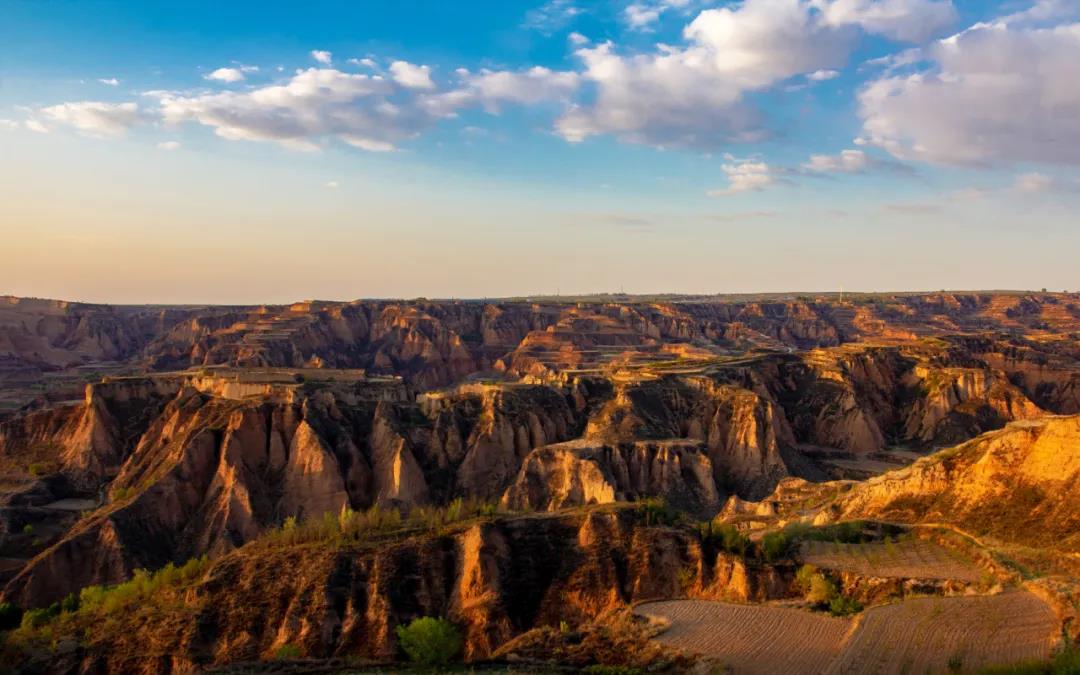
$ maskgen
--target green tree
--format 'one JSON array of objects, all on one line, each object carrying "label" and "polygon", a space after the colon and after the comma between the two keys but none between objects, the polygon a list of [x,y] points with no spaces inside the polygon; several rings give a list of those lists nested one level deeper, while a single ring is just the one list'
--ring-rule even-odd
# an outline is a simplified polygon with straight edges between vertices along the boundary
[{"label": "green tree", "polygon": [[402,649],[413,662],[426,666],[439,666],[447,664],[459,654],[463,645],[462,637],[457,627],[446,619],[430,617],[415,618],[409,625],[401,625],[396,628],[396,634]]}]

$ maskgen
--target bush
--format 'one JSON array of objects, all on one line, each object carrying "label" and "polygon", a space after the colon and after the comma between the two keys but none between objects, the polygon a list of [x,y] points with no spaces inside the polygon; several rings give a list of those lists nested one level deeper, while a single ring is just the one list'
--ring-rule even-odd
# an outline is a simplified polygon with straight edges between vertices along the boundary
[{"label": "bush", "polygon": [[30,535],[34,534],[35,529],[32,524],[26,524],[22,529],[22,533],[26,535]]},{"label": "bush", "polygon": [[129,487],[119,487],[113,489],[111,493],[111,500],[114,502],[118,502],[123,501],[133,496],[135,492],[133,488]]},{"label": "bush", "polygon": [[751,542],[749,538],[740,532],[734,525],[728,524],[715,525],[711,520],[700,527],[703,541],[711,541],[724,551],[744,557],[746,553],[751,547]]},{"label": "bush", "polygon": [[80,606],[80,596],[70,592],[60,603],[60,608],[62,612],[77,612]]},{"label": "bush", "polygon": [[853,599],[846,598],[838,595],[829,601],[829,612],[835,616],[848,616],[862,611],[863,607],[859,602]]},{"label": "bush", "polygon": [[23,612],[19,607],[9,602],[2,602],[0,605],[0,630],[10,630],[19,626],[21,622]]},{"label": "bush", "polygon": [[301,656],[301,652],[299,647],[295,645],[286,643],[282,645],[274,652],[274,660],[290,660],[299,659]]},{"label": "bush", "polygon": [[399,625],[395,631],[401,647],[411,661],[426,666],[445,665],[455,658],[462,649],[463,642],[459,631],[453,623],[441,618],[424,617],[415,619],[407,625]]},{"label": "bush", "polygon": [[59,607],[57,603],[48,608],[32,609],[23,613],[20,624],[21,629],[26,630],[30,630],[38,628],[47,624],[59,613]]},{"label": "bush", "polygon": [[42,462],[29,463],[28,472],[32,475],[37,477],[46,475],[51,473],[51,467],[48,463]]},{"label": "bush", "polygon": [[654,526],[658,525],[673,526],[678,520],[678,512],[670,508],[664,499],[660,497],[653,497],[644,499],[638,502],[637,511],[643,518],[646,526]]},{"label": "bush", "polygon": [[784,531],[778,531],[765,534],[761,541],[761,549],[766,561],[773,562],[787,556],[790,549],[793,543]]}]

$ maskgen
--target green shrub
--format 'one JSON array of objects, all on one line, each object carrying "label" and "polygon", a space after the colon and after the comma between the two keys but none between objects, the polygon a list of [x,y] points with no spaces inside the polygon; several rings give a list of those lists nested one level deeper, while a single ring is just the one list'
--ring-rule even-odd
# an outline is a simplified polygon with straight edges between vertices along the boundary
[{"label": "green shrub", "polygon": [[35,529],[32,524],[26,524],[22,529],[22,533],[26,535],[30,535],[34,534]]},{"label": "green shrub", "polygon": [[781,531],[767,533],[761,540],[761,547],[762,553],[766,561],[771,562],[781,559],[787,556],[793,543],[786,532]]},{"label": "green shrub", "polygon": [[28,465],[28,472],[34,476],[43,476],[51,473],[51,466],[45,462],[36,462]]},{"label": "green shrub", "polygon": [[55,604],[47,608],[31,609],[23,613],[20,624],[20,628],[24,630],[30,630],[38,628],[47,624],[59,613],[59,606]]},{"label": "green shrub", "polygon": [[0,605],[0,630],[9,630],[18,627],[21,623],[23,612],[19,607],[9,602],[2,602]]},{"label": "green shrub", "polygon": [[295,645],[286,643],[282,645],[274,652],[274,660],[293,660],[301,658],[301,651],[299,647]]},{"label": "green shrub", "polygon": [[848,616],[862,611],[863,607],[858,601],[838,595],[829,601],[828,605],[830,613],[836,616]]},{"label": "green shrub", "polygon": [[129,487],[119,487],[113,489],[111,493],[111,501],[116,502],[123,501],[133,496],[135,492],[133,488]]},{"label": "green shrub", "polygon": [[60,608],[62,612],[74,612],[78,611],[80,604],[80,596],[70,592],[60,603]]},{"label": "green shrub", "polygon": [[426,666],[446,665],[460,653],[463,644],[460,632],[454,624],[444,619],[429,617],[416,618],[407,625],[399,625],[395,631],[401,648],[412,662]]},{"label": "green shrub", "polygon": [[752,543],[749,538],[740,532],[733,524],[715,524],[712,520],[702,524],[699,529],[701,533],[703,541],[709,541],[715,543],[720,549],[733,554],[744,556],[751,547]]},{"label": "green shrub", "polygon": [[642,517],[646,526],[653,526],[660,525],[671,526],[677,523],[679,515],[677,511],[669,507],[665,500],[661,497],[653,497],[640,500],[637,504],[637,511]]}]

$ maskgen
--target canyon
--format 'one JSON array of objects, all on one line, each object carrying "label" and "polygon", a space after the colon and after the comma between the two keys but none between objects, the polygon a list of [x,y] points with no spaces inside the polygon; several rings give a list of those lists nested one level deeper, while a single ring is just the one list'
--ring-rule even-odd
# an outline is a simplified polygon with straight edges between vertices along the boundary
[{"label": "canyon", "polygon": [[[266,307],[119,307],[16,298],[0,298],[0,563],[3,601],[25,612],[48,607],[96,587],[120,587],[139,575],[204,559],[198,580],[88,630],[83,610],[61,613],[47,649],[35,642],[35,668],[88,672],[177,672],[269,659],[286,645],[312,658],[389,662],[399,657],[394,627],[419,616],[449,616],[462,631],[464,660],[502,659],[517,642],[551,625],[595,626],[640,601],[679,598],[764,604],[798,597],[799,552],[770,553],[764,539],[796,523],[826,529],[857,520],[868,538],[949,526],[976,538],[983,549],[1053,551],[1054,592],[1035,589],[1064,608],[1080,524],[1074,501],[1080,454],[1080,296],[986,292],[855,296],[641,299],[308,302]],[[354,537],[342,535],[357,516],[391,518],[391,524]],[[847,579],[845,588],[862,602],[874,598],[873,578]],[[717,542],[713,526],[740,532],[741,549]],[[916,578],[886,586],[901,598],[906,584],[941,589]],[[986,564],[1002,583],[1020,583],[1000,564]],[[1076,626],[1061,609],[1063,631]]]}]

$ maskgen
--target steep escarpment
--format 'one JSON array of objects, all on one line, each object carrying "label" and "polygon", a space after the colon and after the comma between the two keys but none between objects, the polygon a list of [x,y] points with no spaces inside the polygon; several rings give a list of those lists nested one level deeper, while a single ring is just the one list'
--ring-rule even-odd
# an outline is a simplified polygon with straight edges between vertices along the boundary
[{"label": "steep escarpment", "polygon": [[[389,660],[398,653],[394,628],[418,616],[445,616],[463,628],[466,659],[483,658],[517,635],[536,626],[574,625],[635,601],[682,596],[754,599],[784,597],[790,593],[791,573],[714,550],[689,530],[645,526],[634,509],[568,512],[555,517],[535,516],[488,519],[459,526],[440,534],[389,539],[368,545],[282,544],[259,542],[222,557],[192,586],[174,595],[168,589],[121,614],[98,620],[75,637],[79,645],[49,662],[49,666],[113,672],[150,672],[164,667],[201,668],[215,664],[271,658],[284,644],[316,659],[337,656]],[[172,603],[170,622],[152,621],[158,601]],[[94,615],[80,613],[53,627],[60,634]]]},{"label": "steep escarpment", "polygon": [[502,503],[510,509],[552,511],[574,506],[631,501],[647,497],[662,496],[672,506],[709,517],[717,510],[720,500],[706,446],[697,441],[639,441],[610,446],[582,440],[541,447],[529,454],[514,481],[502,497]]},{"label": "steep escarpment", "polygon": [[884,474],[856,486],[829,508],[831,516],[839,518],[876,518],[906,522],[948,522],[973,533],[991,535],[1002,540],[1075,552],[1080,550],[1080,502],[1074,498],[1080,485],[1080,415],[1016,422],[946,451],[925,458],[906,468]]},{"label": "steep escarpment", "polygon": [[[419,405],[389,399],[367,388],[368,399],[330,386],[306,390],[302,385],[251,398],[227,399],[183,383],[141,432],[108,484],[108,502],[85,517],[59,541],[35,557],[9,584],[4,595],[29,606],[49,602],[90,583],[118,582],[137,567],[153,568],[203,554],[219,554],[240,545],[290,517],[302,520],[348,508],[362,509],[375,505],[408,507],[462,497],[496,500],[530,450],[537,446],[578,436],[584,424],[587,402],[581,389],[563,392],[543,387],[483,387],[479,392],[459,391]],[[59,448],[80,447],[81,435],[68,436],[81,414],[69,410],[47,438]],[[103,435],[114,434],[126,421],[118,414],[103,423]],[[89,548],[109,553],[86,558]],[[92,412],[95,403],[88,399],[83,408]],[[73,465],[61,463],[62,476]],[[81,465],[75,465],[75,476],[81,476]]]}]

